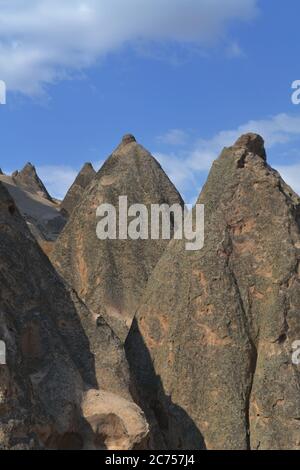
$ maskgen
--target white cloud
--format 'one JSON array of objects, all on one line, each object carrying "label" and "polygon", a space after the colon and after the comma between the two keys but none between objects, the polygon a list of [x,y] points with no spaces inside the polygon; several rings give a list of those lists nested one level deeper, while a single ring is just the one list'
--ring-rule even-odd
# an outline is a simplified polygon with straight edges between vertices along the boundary
[{"label": "white cloud", "polygon": [[126,44],[135,44],[140,41],[193,43],[203,45],[209,45],[224,37],[226,29],[233,20],[250,20],[257,14],[257,0],[192,0],[0,0],[0,78],[5,80],[9,89],[31,94],[40,92],[45,83],[52,83],[79,71],[93,64],[101,57],[108,53],[119,49]]},{"label": "white cloud", "polygon": [[[181,148],[175,152],[168,153],[158,152],[154,154],[178,189],[188,201],[194,200],[200,192],[200,182],[204,181],[214,159],[216,159],[224,147],[233,145],[240,135],[249,132],[255,132],[261,134],[264,138],[267,149],[275,149],[277,157],[281,156],[283,162],[292,154],[294,159],[298,157],[297,149],[290,147],[293,142],[300,141],[300,117],[284,114],[278,114],[268,119],[260,120],[252,120],[236,129],[221,131],[209,139],[200,139],[193,141],[189,147]],[[78,174],[79,168],[74,168],[67,166],[38,166],[37,171],[50,193],[57,198],[63,198],[69,188]],[[300,193],[300,162],[293,165],[280,164],[274,165],[286,181],[296,192]],[[102,166],[103,160],[93,162],[93,166],[97,170]],[[273,152],[269,151],[269,160]],[[181,135],[187,135],[183,130]]]},{"label": "white cloud", "polygon": [[158,142],[175,146],[186,144],[188,137],[188,133],[180,129],[170,129],[166,134],[162,135],[157,138]]},{"label": "white cloud", "polygon": [[170,179],[172,180],[176,187],[182,191],[189,188],[190,184],[195,185],[196,183],[194,178],[194,174],[184,155],[178,156],[180,155],[171,154],[155,153],[155,156],[167,173]]},{"label": "white cloud", "polygon": [[[237,129],[221,131],[209,139],[199,139],[191,144],[189,148],[176,153],[166,154],[156,153],[156,156],[178,189],[184,194],[188,191],[197,190],[197,182],[205,177],[209,170],[213,162],[218,156],[224,147],[232,146],[241,134],[250,132],[254,132],[263,136],[267,149],[274,148],[280,144],[283,157],[284,146],[290,143],[294,140],[300,139],[300,117],[290,115],[282,113],[263,120],[252,120],[238,127]],[[300,165],[291,166],[285,165],[280,167],[277,166],[290,185],[298,192],[300,178],[298,178]]]},{"label": "white cloud", "polygon": [[[63,199],[71,185],[72,185],[78,174],[81,168],[74,168],[70,166],[58,165],[41,165],[36,168],[37,172],[50,194],[52,196],[58,199]],[[105,161],[99,160],[91,163],[96,171],[98,171]]]},{"label": "white cloud", "polygon": [[[249,132],[255,132],[261,134],[264,138],[267,149],[275,148],[276,154],[281,156],[283,161],[290,155],[297,156],[296,149],[288,146],[294,141],[300,140],[300,117],[284,114],[278,114],[268,119],[260,120],[252,120],[234,129],[221,131],[209,139],[195,139],[187,148],[188,133],[178,129],[169,131],[164,137],[164,144],[168,141],[169,145],[174,145],[180,141],[175,138],[180,136],[185,138],[186,146],[170,153],[156,152],[155,156],[162,165],[170,178],[182,194],[189,201],[194,200],[200,192],[200,182],[205,179],[214,159],[216,159],[224,147],[233,145],[240,135]],[[76,177],[80,168],[74,168],[67,166],[38,166],[37,171],[49,191],[55,197],[62,199]],[[293,165],[280,164],[274,165],[286,181],[296,192],[300,193],[300,162]],[[96,171],[102,166],[103,161],[99,160],[92,163]]]},{"label": "white cloud", "polygon": [[73,183],[79,171],[67,166],[58,166],[49,165],[47,166],[38,166],[36,169],[39,176],[45,185],[50,194],[54,197],[59,199],[63,199],[66,193],[69,188]]}]

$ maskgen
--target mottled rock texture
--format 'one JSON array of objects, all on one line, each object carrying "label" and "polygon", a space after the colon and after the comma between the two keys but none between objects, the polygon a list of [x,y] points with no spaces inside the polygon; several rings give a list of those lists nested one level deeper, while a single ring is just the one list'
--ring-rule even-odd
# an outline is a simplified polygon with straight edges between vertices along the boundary
[{"label": "mottled rock texture", "polygon": [[172,241],[157,265],[150,279],[125,346],[131,369],[143,406],[152,426],[152,445],[176,449],[185,448],[229,449],[300,449],[300,369],[292,361],[292,342],[300,338],[300,199],[268,164],[262,138],[254,134],[246,134],[234,146],[225,149],[214,163],[206,184],[197,202],[205,205],[205,243],[202,251],[185,251],[185,241]]},{"label": "mottled rock texture", "polygon": [[79,203],[73,212],[65,228],[56,243],[51,259],[62,276],[76,291],[96,317],[102,315],[121,339],[125,339],[149,276],[168,244],[168,240],[98,240],[96,233],[97,222],[96,211],[98,206],[103,203],[109,203],[118,208],[120,196],[128,196],[128,206],[135,203],[144,204],[150,209],[151,204],[183,204],[181,197],[156,160],[142,146],[137,143],[132,135],[126,135],[119,146],[108,159],[88,187]]},{"label": "mottled rock texture", "polygon": [[85,163],[76,178],[74,182],[68,191],[61,205],[61,209],[62,213],[69,217],[78,203],[82,197],[85,190],[95,176],[96,172],[91,164],[92,163]]},{"label": "mottled rock texture", "polygon": [[[67,288],[37,243],[4,186],[0,182],[0,340],[6,343],[6,365],[0,365],[0,448],[8,449],[51,448],[84,448],[92,439],[93,431],[89,422],[83,415],[81,404],[86,401],[86,394],[99,390],[103,393],[113,393],[128,402],[132,401],[129,389],[129,373],[122,345],[103,319],[94,317],[71,289]],[[140,424],[136,433],[132,430],[129,441],[131,446],[138,445],[147,433],[147,424],[140,410],[134,412],[139,414]],[[105,439],[112,441],[119,436],[119,429],[116,436],[114,427],[107,427]],[[103,407],[103,399],[101,395],[101,411],[103,419],[108,421],[112,411]],[[122,418],[115,409],[116,421]],[[93,403],[97,406],[96,396]]]}]

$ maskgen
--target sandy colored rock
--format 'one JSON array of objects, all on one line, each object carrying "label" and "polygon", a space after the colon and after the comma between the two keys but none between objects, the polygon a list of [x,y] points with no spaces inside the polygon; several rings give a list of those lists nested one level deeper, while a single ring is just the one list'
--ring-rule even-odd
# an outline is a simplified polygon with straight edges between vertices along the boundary
[{"label": "sandy colored rock", "polygon": [[89,442],[88,438],[86,447],[90,449],[125,450],[130,450],[145,446],[149,430],[148,425],[142,412],[139,407],[132,402],[111,393],[97,390],[90,390],[85,395],[82,404],[83,415],[93,431]]},{"label": "sandy colored rock", "polygon": [[300,337],[300,237],[299,233],[300,213],[300,199],[284,182],[278,173],[266,163],[262,137],[252,134],[244,136],[232,147],[226,148],[215,162],[198,201],[205,205],[205,244],[202,250],[194,252],[185,251],[185,241],[172,241],[151,276],[126,344],[127,355],[144,410],[152,427],[152,446],[176,449],[300,449],[300,381],[299,368],[292,363],[292,343]]}]

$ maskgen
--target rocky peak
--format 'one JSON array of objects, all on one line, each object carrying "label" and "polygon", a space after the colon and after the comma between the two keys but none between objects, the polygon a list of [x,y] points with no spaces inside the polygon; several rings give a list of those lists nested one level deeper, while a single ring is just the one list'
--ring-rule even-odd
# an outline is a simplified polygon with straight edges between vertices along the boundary
[{"label": "rocky peak", "polygon": [[86,187],[95,176],[96,175],[96,171],[95,170],[90,162],[86,162],[81,169],[78,174],[75,180],[75,183],[78,184],[84,188]]},{"label": "rocky peak", "polygon": [[81,173],[92,172],[94,174],[96,173],[94,169],[92,164],[90,162],[86,162],[83,166],[79,174]]},{"label": "rocky peak", "polygon": [[266,164],[262,138],[254,134],[248,134],[239,139],[236,144],[224,150],[213,166],[198,201],[205,205],[205,240],[203,249],[193,252],[186,251],[184,240],[175,240],[170,243],[155,268],[149,280],[126,343],[127,355],[143,405],[157,437],[160,431],[168,448],[209,449],[299,449],[300,378],[292,359],[293,344],[300,336],[300,220],[299,215],[300,199],[273,169]]},{"label": "rocky peak", "polygon": [[12,179],[13,177],[15,183],[20,187],[32,193],[42,197],[52,202],[53,201],[47,190],[37,174],[36,169],[29,161],[21,171],[15,171],[12,175]]},{"label": "rocky peak", "polygon": [[233,146],[233,148],[239,148],[244,149],[248,152],[252,153],[261,157],[265,160],[266,160],[266,153],[264,144],[264,140],[260,135],[253,133],[248,133],[243,135],[237,140]]},{"label": "rocky peak", "polygon": [[127,134],[123,136],[121,143],[122,145],[126,145],[133,142],[136,142],[136,138],[131,134]]},{"label": "rocky peak", "polygon": [[94,178],[96,174],[96,172],[90,162],[88,162],[83,165],[74,182],[68,191],[61,205],[61,209],[62,213],[69,217],[72,213],[74,209],[81,199],[83,195],[85,190]]},{"label": "rocky peak", "polygon": [[149,276],[164,250],[168,244],[168,240],[126,240],[122,239],[112,240],[98,240],[96,233],[96,228],[99,221],[96,217],[96,208],[103,202],[111,204],[118,209],[119,205],[119,196],[127,195],[128,205],[139,203],[148,206],[152,204],[184,204],[176,189],[153,156],[149,152],[136,142],[133,136],[125,136],[121,144],[106,161],[74,210],[68,224],[56,243],[51,258],[57,268],[96,315],[101,313],[120,338],[125,338]]}]

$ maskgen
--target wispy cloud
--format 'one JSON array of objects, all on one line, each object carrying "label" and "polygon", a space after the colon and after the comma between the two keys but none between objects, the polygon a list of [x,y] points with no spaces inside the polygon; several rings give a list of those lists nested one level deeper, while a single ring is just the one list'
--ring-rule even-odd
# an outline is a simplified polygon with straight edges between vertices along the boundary
[{"label": "wispy cloud", "polygon": [[[276,154],[279,151],[283,158],[289,144],[300,139],[300,117],[290,115],[282,113],[266,119],[258,120],[251,120],[235,129],[220,131],[209,139],[197,139],[190,143],[190,145],[176,152],[166,153],[157,152],[155,155],[180,191],[189,198],[191,193],[197,193],[199,189],[199,182],[204,180],[214,160],[220,153],[223,148],[232,145],[238,138],[242,134],[249,132],[256,132],[264,137],[267,149],[276,149]],[[294,166],[282,165],[277,165],[277,167],[282,173],[288,183],[297,191],[299,191],[299,183],[296,181],[300,181],[299,165]]]},{"label": "wispy cloud", "polygon": [[187,132],[180,129],[172,129],[162,135],[157,137],[157,142],[165,144],[175,146],[183,145],[187,143],[188,139],[189,136]]},{"label": "wispy cloud", "polygon": [[9,89],[31,94],[40,92],[44,84],[56,82],[92,65],[101,57],[128,44],[135,45],[141,42],[160,43],[173,42],[183,44],[197,44],[205,47],[215,43],[225,36],[226,30],[233,20],[242,21],[252,19],[257,13],[257,0],[174,0],[25,0],[0,0],[0,75],[7,83]]},{"label": "wispy cloud", "polygon": [[[242,134],[249,132],[259,133],[264,137],[266,146],[269,151],[269,160],[273,160],[271,155],[276,154],[276,161],[273,165],[293,189],[300,193],[300,121],[300,117],[284,114],[279,114],[267,119],[257,120],[252,120],[231,130],[220,131],[209,139],[193,139],[190,143],[191,137],[187,132],[176,129],[166,133],[161,142],[168,143],[171,148],[176,148],[170,152],[154,152],[154,154],[187,202],[194,201],[201,189],[201,185],[205,180],[212,163],[218,156],[224,147],[231,146],[238,138]],[[74,168],[66,166],[38,166],[37,171],[51,194],[58,198],[63,198],[66,192],[76,177],[80,168]],[[97,171],[102,166],[103,160],[91,162]],[[289,165],[285,163],[292,154],[294,164]],[[299,143],[299,150],[298,154],[294,144]],[[185,139],[181,141],[180,136]]]},{"label": "wispy cloud", "polygon": [[[36,168],[39,176],[42,180],[50,194],[54,197],[58,199],[63,199],[68,190],[73,183],[79,172],[81,168],[74,168],[70,166],[58,165],[41,165]],[[92,162],[92,164],[95,170],[98,171],[105,161],[101,160],[96,160],[98,161]]]},{"label": "wispy cloud", "polygon": [[69,166],[55,166],[51,165],[43,166],[44,165],[36,167],[36,169],[39,176],[47,188],[47,189],[52,196],[59,199],[63,199],[66,193],[69,188],[73,183],[79,171]]}]

